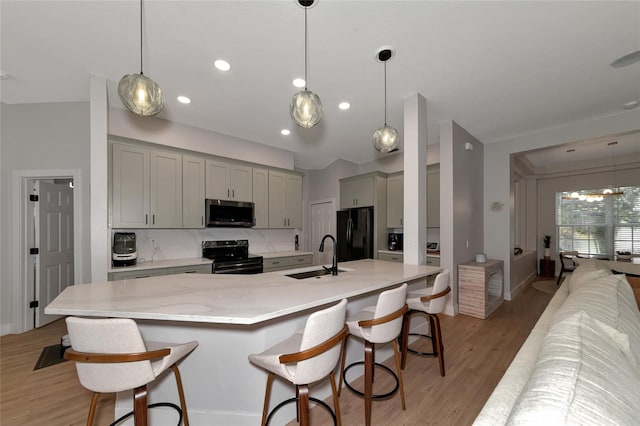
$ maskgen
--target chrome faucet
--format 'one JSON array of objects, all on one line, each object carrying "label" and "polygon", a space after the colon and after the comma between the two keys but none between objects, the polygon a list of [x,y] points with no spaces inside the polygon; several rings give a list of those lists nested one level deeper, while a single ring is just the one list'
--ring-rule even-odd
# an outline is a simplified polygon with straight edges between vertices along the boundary
[{"label": "chrome faucet", "polygon": [[333,248],[332,267],[328,268],[323,265],[324,269],[331,272],[332,275],[338,275],[337,256],[337,247],[335,238],[331,234],[326,234],[322,239],[321,244],[319,248],[319,252],[324,252],[324,245],[325,239],[330,238],[333,243]]}]

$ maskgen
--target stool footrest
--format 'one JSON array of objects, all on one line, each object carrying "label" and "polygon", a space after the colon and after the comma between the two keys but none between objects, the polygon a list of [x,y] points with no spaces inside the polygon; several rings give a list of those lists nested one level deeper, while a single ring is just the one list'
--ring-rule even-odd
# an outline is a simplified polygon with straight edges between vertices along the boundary
[{"label": "stool footrest", "polygon": [[[293,402],[297,402],[298,398],[294,397],[284,401],[280,403],[270,411],[266,419],[266,425],[268,426],[272,416],[282,407]],[[328,404],[323,401],[313,397],[310,397],[309,400],[314,402],[326,409],[332,416],[334,426],[337,426],[337,420],[336,415],[332,408]]]},{"label": "stool footrest", "polygon": [[[398,391],[399,387],[399,381],[397,376],[395,372],[386,366],[382,364],[374,362],[374,367],[379,367],[391,374],[395,381],[395,386],[391,391],[384,394],[373,394],[372,397],[373,400],[382,400],[387,399],[394,395]],[[349,369],[355,366],[360,365],[364,365],[364,361],[358,361],[360,362],[355,362],[345,367],[344,372],[344,382],[346,387],[351,391],[360,397],[364,397],[364,393],[356,389],[347,381],[346,374]]]},{"label": "stool footrest", "polygon": [[[423,352],[416,350],[410,348],[407,341],[407,351],[417,355],[424,356],[433,357],[437,357],[439,353],[435,352]],[[433,340],[433,336],[417,333],[410,333],[407,335],[412,336],[417,336]]]}]

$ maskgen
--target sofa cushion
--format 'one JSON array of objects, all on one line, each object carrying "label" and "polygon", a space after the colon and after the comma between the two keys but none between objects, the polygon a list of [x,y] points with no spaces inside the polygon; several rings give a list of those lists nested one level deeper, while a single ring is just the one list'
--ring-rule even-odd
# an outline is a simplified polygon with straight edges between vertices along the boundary
[{"label": "sofa cushion", "polygon": [[635,425],[640,424],[640,371],[618,345],[587,312],[578,312],[555,324],[545,338],[533,372],[512,410],[507,424],[518,425]]},{"label": "sofa cushion", "polygon": [[595,279],[602,277],[607,276],[611,274],[610,272],[604,269],[599,268],[595,266],[581,264],[581,265],[577,267],[571,275],[568,282],[569,288],[570,293],[574,291],[581,286]]},{"label": "sofa cushion", "polygon": [[593,318],[629,336],[630,347],[635,359],[640,363],[640,314],[631,288],[624,275],[608,275],[584,283],[570,294],[554,316],[554,324],[584,310]]}]

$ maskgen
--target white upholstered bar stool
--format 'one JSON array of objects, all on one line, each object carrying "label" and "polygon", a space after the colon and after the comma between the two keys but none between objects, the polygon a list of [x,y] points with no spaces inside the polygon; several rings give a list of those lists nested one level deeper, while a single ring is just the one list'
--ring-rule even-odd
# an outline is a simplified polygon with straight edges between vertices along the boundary
[{"label": "white upholstered bar stool", "polygon": [[195,349],[199,343],[194,341],[183,344],[177,344],[153,342],[144,342],[137,326],[133,320],[124,318],[94,319],[74,317],[67,317],[66,322],[72,347],[65,351],[65,358],[76,362],[76,368],[80,383],[86,388],[94,393],[91,402],[86,426],[91,426],[94,420],[96,404],[100,393],[112,393],[134,389],[134,422],[136,426],[147,425],[147,393],[146,386],[170,367],[175,375],[181,407],[181,415],[185,426],[189,425],[186,404],[180,374],[176,364]]},{"label": "white upholstered bar stool", "polygon": [[[348,333],[345,323],[347,300],[344,299],[337,304],[329,308],[312,313],[307,320],[304,329],[297,332],[287,339],[259,354],[250,355],[249,359],[251,363],[268,371],[262,419],[262,426],[267,425],[275,412],[288,403],[297,402],[297,409],[298,419],[301,426],[309,426],[309,401],[311,400],[322,406],[332,413],[334,424],[341,425],[338,396],[334,375],[334,371],[339,362],[343,344]],[[277,375],[296,386],[296,397],[285,400],[268,413],[269,404],[272,382]],[[309,385],[322,379],[330,376],[335,414],[328,405],[319,399],[309,397]]]},{"label": "white upholstered bar stool", "polygon": [[[438,274],[432,287],[410,292],[407,297],[407,303],[409,310],[404,316],[402,337],[401,341],[402,355],[402,369],[406,367],[407,352],[411,352],[418,355],[438,357],[441,377],[445,377],[444,350],[442,340],[441,329],[438,314],[444,310],[446,296],[451,290],[449,283],[449,271],[445,270]],[[409,348],[408,341],[410,335],[425,337],[431,339],[433,351],[429,353],[416,351]],[[425,316],[428,320],[428,334],[409,333],[411,317],[416,314],[420,314]]]},{"label": "white upholstered bar stool", "polygon": [[[397,339],[401,333],[404,312],[408,310],[406,302],[407,283],[399,287],[382,292],[379,296],[376,306],[368,307],[346,320],[350,335],[364,340],[364,362],[353,363],[345,368],[346,350],[343,354],[341,369],[339,391],[346,372],[355,365],[364,364],[364,392],[356,390],[345,380],[345,384],[352,392],[363,397],[365,402],[365,422],[367,426],[371,425],[372,407],[372,399],[385,399],[395,394],[399,388],[402,410],[406,408]],[[392,391],[382,395],[373,395],[374,369],[375,365],[387,371],[396,378],[396,386]],[[392,342],[396,369],[396,374],[384,365],[375,363],[375,345]]]}]

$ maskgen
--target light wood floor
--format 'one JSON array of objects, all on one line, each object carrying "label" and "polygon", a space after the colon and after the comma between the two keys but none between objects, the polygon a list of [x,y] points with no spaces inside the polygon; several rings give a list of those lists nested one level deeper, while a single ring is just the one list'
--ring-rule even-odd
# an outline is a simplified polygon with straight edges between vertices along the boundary
[{"label": "light wood floor", "polygon": [[[455,317],[441,316],[446,365],[446,377],[440,377],[436,359],[410,355],[404,373],[407,410],[401,411],[399,398],[395,396],[389,400],[373,402],[374,425],[468,425],[472,423],[550,299],[549,295],[529,287],[514,301],[504,303],[487,321],[461,315]],[[18,335],[8,335],[0,338],[0,422],[1,426],[84,425],[91,395],[79,384],[73,363],[68,362],[33,371],[42,348],[59,342],[60,337],[66,333],[65,321],[57,321],[42,328]],[[364,410],[362,400],[344,389],[340,398],[343,426],[363,425]],[[107,425],[113,420],[114,396],[103,395],[98,405],[96,425]],[[314,409],[312,414],[313,425],[322,426],[332,424],[325,413]],[[383,388],[386,384],[384,374],[378,374],[375,385]]]}]

